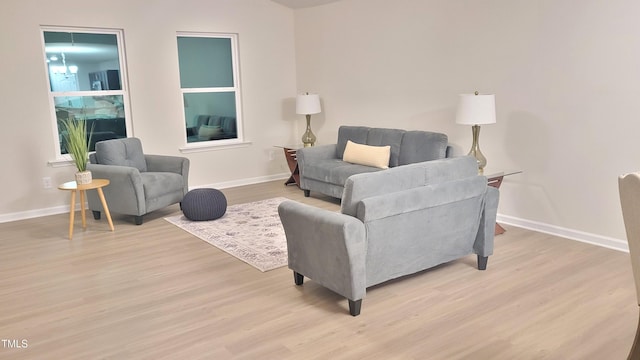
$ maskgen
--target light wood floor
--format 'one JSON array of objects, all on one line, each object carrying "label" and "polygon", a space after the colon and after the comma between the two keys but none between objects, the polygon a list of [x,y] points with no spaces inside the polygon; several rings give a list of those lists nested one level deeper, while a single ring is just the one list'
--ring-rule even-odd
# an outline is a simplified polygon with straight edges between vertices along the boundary
[{"label": "light wood floor", "polygon": [[[143,226],[134,226],[131,218],[114,214],[115,233],[110,232],[106,220],[96,221],[89,214],[86,232],[77,225],[72,242],[67,239],[68,218],[65,214],[0,224],[0,339],[27,340],[28,348],[10,348],[0,342],[0,359],[432,359],[625,359],[634,338],[638,311],[628,254],[512,227],[496,239],[495,251],[485,272],[478,271],[473,256],[369,289],[359,317],[350,317],[346,300],[307,279],[302,287],[295,287],[291,271],[284,267],[264,274],[162,219],[180,212],[176,205],[146,216]],[[336,211],[340,205],[327,198],[304,198],[301,191],[279,181],[224,190],[230,204],[283,196]]]}]

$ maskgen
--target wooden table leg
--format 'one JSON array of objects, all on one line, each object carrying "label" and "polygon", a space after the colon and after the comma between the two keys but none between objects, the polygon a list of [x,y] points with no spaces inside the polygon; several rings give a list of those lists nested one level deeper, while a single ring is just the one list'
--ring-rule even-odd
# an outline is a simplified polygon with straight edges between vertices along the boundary
[{"label": "wooden table leg", "polygon": [[[504,176],[496,176],[498,177],[489,178],[488,181],[488,185],[496,188],[499,189],[503,180]],[[499,224],[496,221],[494,233],[496,235],[500,235],[507,231]]]},{"label": "wooden table leg", "polygon": [[288,166],[292,175],[289,178],[285,183],[285,185],[293,184],[300,185],[299,174],[299,169],[297,163],[297,149],[284,148],[284,151]]},{"label": "wooden table leg", "polygon": [[97,191],[103,207],[104,212],[109,224],[111,231],[114,231],[114,226],[112,222],[111,216],[106,202],[103,192],[101,188],[96,188]]},{"label": "wooden table leg", "polygon": [[86,224],[85,205],[86,191],[84,190],[80,190],[81,213],[82,225],[83,229],[86,229]]},{"label": "wooden table leg", "polygon": [[69,238],[71,241],[73,234],[74,219],[75,209],[75,205],[76,191],[71,191],[70,215],[69,217],[70,221],[69,228]]}]

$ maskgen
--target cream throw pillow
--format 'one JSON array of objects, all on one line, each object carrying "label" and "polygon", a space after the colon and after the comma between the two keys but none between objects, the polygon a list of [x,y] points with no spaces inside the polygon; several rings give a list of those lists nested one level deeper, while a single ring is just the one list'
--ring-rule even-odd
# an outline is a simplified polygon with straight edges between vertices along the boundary
[{"label": "cream throw pillow", "polygon": [[390,151],[390,146],[373,146],[355,143],[349,140],[348,139],[343,156],[343,160],[347,162],[386,169],[389,167]]},{"label": "cream throw pillow", "polygon": [[222,134],[222,130],[220,126],[201,125],[198,132],[198,137],[203,140],[209,140],[217,137],[221,135]]}]

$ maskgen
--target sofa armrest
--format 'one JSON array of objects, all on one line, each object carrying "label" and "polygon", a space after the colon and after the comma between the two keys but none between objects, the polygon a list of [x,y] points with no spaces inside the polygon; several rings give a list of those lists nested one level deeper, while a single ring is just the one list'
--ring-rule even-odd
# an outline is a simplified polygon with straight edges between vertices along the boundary
[{"label": "sofa armrest", "polygon": [[278,210],[284,229],[287,241],[288,251],[288,265],[290,269],[319,283],[351,300],[359,300],[364,297],[366,288],[366,232],[362,222],[350,216],[314,207],[293,201],[284,201],[279,206]]},{"label": "sofa armrest", "polygon": [[147,171],[154,172],[171,172],[183,175],[188,172],[189,164],[189,159],[184,157],[173,156],[157,155],[151,155],[145,154],[145,159],[147,166]]},{"label": "sofa armrest", "polygon": [[332,159],[336,158],[336,144],[329,144],[325,145],[301,148],[296,152],[298,164],[301,170],[306,163],[311,163],[315,161],[321,160]]},{"label": "sofa armrest", "polygon": [[173,172],[182,175],[183,181],[183,194],[188,193],[188,177],[190,164],[190,160],[184,157],[160,155],[149,155],[145,154],[145,158],[147,165],[147,171],[152,172]]},{"label": "sofa armrest", "polygon": [[[92,172],[92,177],[98,179],[107,179],[110,181],[109,185],[103,188],[103,191],[109,207],[111,211],[121,213],[133,215],[141,215],[146,213],[146,209],[142,179],[139,170],[133,167],[97,164],[88,163],[86,169]],[[87,192],[90,209],[96,211],[103,211],[102,205],[97,196],[91,192]]]}]

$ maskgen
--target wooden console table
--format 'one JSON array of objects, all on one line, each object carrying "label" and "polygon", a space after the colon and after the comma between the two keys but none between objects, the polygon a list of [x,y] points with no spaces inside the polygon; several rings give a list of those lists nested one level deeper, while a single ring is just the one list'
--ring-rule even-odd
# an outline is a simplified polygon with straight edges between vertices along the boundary
[{"label": "wooden console table", "polygon": [[300,184],[300,179],[299,170],[297,162],[297,150],[303,147],[303,145],[287,145],[283,146],[276,146],[284,150],[285,157],[287,161],[287,164],[290,170],[291,174],[285,183],[285,185],[296,184],[299,188]]},{"label": "wooden console table", "polygon": [[69,239],[72,239],[73,234],[75,207],[76,193],[80,194],[81,213],[82,223],[82,227],[86,228],[85,202],[86,196],[86,190],[95,189],[97,192],[100,199],[111,230],[114,231],[114,228],[110,214],[102,189],[111,182],[107,179],[93,179],[92,183],[79,185],[74,181],[68,182],[60,185],[57,189],[70,191],[71,195],[70,212]]}]

